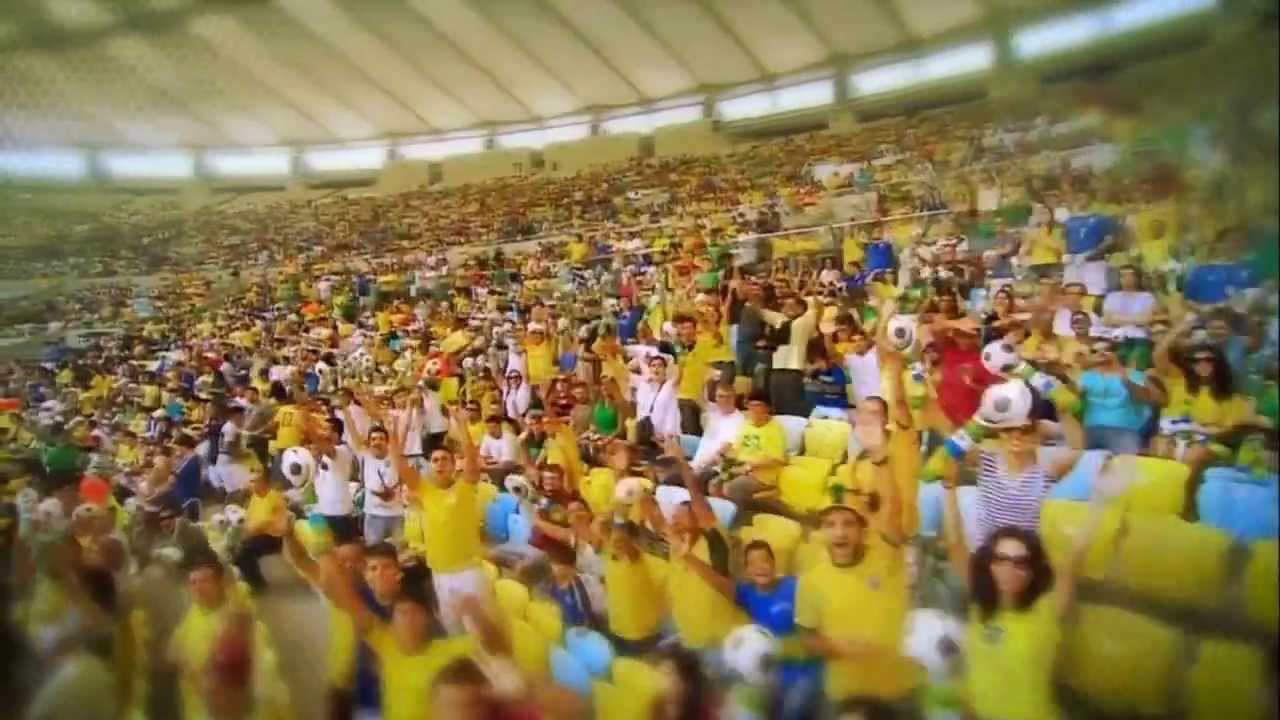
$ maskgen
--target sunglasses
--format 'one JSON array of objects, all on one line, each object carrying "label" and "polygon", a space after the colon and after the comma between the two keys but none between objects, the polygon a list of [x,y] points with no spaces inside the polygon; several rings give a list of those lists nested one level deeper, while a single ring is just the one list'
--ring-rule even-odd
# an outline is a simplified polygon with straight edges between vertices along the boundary
[{"label": "sunglasses", "polygon": [[994,553],[992,560],[992,565],[1009,565],[1019,570],[1029,570],[1031,563],[1029,555],[1022,554],[1020,555],[1013,555],[1002,553]]},{"label": "sunglasses", "polygon": [[1193,362],[1198,364],[1201,363],[1213,363],[1215,359],[1213,356],[1200,356],[1193,358]]}]

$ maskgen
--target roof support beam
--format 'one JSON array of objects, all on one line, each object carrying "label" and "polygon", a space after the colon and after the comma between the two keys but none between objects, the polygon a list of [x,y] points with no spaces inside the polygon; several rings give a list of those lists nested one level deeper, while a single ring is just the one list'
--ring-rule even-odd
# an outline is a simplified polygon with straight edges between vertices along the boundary
[{"label": "roof support beam", "polygon": [[814,36],[824,48],[827,57],[835,56],[836,52],[827,42],[814,19],[809,9],[804,5],[803,0],[783,0],[782,5],[793,13],[801,22],[804,28]]},{"label": "roof support beam", "polygon": [[[360,23],[364,30],[384,44],[388,51],[395,54],[434,83],[441,95],[445,96],[456,103],[476,118],[478,122],[483,120],[482,115],[463,97],[448,91],[443,84],[433,78],[428,68],[411,55],[398,51],[396,43],[391,42],[379,29],[375,23],[364,22]],[[398,96],[394,96],[399,103]]]},{"label": "roof support beam", "polygon": [[697,4],[701,6],[720,30],[727,35],[740,48],[751,63],[756,76],[762,78],[770,77],[774,74],[769,71],[743,40],[722,17],[710,0],[697,0]]},{"label": "roof support beam", "polygon": [[647,100],[646,94],[637,87],[616,64],[609,60],[578,28],[573,22],[571,18],[561,13],[554,3],[544,0],[539,0],[539,4],[549,13],[560,20],[568,30],[572,33],[576,40],[589,50],[605,67],[622,80],[625,85],[641,101]]},{"label": "roof support beam", "polygon": [[899,10],[894,0],[877,0],[876,3],[896,30],[901,34],[902,41],[911,42],[919,39],[911,30],[907,24],[902,14]]},{"label": "roof support beam", "polygon": [[449,48],[457,54],[494,84],[501,91],[506,95],[530,117],[538,117],[537,113],[497,78],[498,77],[476,58],[437,27],[423,11],[419,9],[415,3],[408,4],[417,14],[419,19]]},{"label": "roof support beam", "polygon": [[568,95],[578,101],[576,105],[580,107],[588,104],[561,81],[559,75],[536,55],[534,51],[524,42],[509,32],[486,10],[487,4],[482,1],[471,6],[474,11],[488,22],[494,33],[505,39],[518,51],[529,59],[531,63],[546,75]]},{"label": "roof support beam", "polygon": [[669,57],[672,62],[688,75],[698,86],[702,84],[696,73],[682,60],[680,55],[667,43],[650,23],[640,14],[632,11],[627,5],[627,0],[614,0],[614,4],[622,14],[628,17],[645,33],[652,39],[655,44],[660,49]]}]

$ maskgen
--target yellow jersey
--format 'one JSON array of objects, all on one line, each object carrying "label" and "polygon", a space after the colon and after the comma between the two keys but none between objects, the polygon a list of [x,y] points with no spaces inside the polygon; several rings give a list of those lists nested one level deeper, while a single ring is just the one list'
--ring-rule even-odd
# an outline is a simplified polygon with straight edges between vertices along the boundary
[{"label": "yellow jersey", "polygon": [[251,494],[246,513],[246,526],[258,528],[262,532],[272,535],[281,536],[284,530],[281,519],[287,517],[287,503],[283,494],[277,490],[270,490],[263,495]]},{"label": "yellow jersey", "polygon": [[649,638],[658,632],[665,615],[665,604],[659,600],[662,596],[660,584],[656,582],[642,553],[633,560],[618,556],[610,549],[605,553],[604,568],[604,581],[607,588],[606,599],[609,628],[612,633],[626,640],[637,641]]},{"label": "yellow jersey", "polygon": [[377,657],[382,686],[382,717],[386,720],[430,720],[430,693],[437,674],[454,661],[479,651],[478,642],[471,636],[465,635],[431,640],[424,650],[414,653],[406,653],[397,644],[390,630],[384,626],[377,626],[368,634],[366,642]]},{"label": "yellow jersey", "polygon": [[[764,459],[773,459],[786,460],[786,438],[780,422],[775,418],[771,418],[764,426],[757,426],[749,421],[743,424],[734,443],[734,456],[737,460],[748,462]],[[775,486],[782,467],[778,466],[765,470],[758,471],[753,474],[760,482]]]},{"label": "yellow jersey", "polygon": [[1194,395],[1190,394],[1187,389],[1185,380],[1180,374],[1172,381],[1167,384],[1168,395],[1167,415],[1171,417],[1187,416],[1197,424],[1216,431],[1226,430],[1245,421],[1253,414],[1251,400],[1247,397],[1237,393],[1223,400],[1215,398],[1207,385],[1202,385]]},{"label": "yellow jersey", "polygon": [[[718,646],[731,629],[747,622],[735,604],[707,584],[705,580],[684,561],[676,560],[671,563],[667,581],[668,600],[677,632],[683,645],[692,649],[699,649]],[[699,538],[692,550],[694,556],[705,563],[712,564],[708,542],[705,536]],[[719,528],[710,532],[720,533]]]},{"label": "yellow jersey", "polygon": [[980,620],[976,611],[971,611],[966,633],[965,652],[967,668],[966,689],[970,706],[978,717],[1008,720],[1053,720],[1059,716],[1053,684],[1053,668],[1060,636],[1054,596],[1051,592],[1043,594],[1028,611],[998,610],[986,623]]},{"label": "yellow jersey", "polygon": [[303,442],[306,424],[306,412],[300,407],[294,404],[286,404],[276,409],[275,416],[275,421],[277,428],[275,442],[277,451],[300,446]]},{"label": "yellow jersey", "polygon": [[554,361],[552,344],[546,340],[537,344],[528,344],[525,348],[527,364],[528,380],[532,385],[538,385],[550,380],[556,373]]},{"label": "yellow jersey", "polygon": [[478,507],[476,483],[458,477],[449,487],[442,487],[430,480],[419,485],[418,498],[422,515],[427,565],[436,573],[456,572],[478,564],[484,553],[480,532],[482,521]]}]

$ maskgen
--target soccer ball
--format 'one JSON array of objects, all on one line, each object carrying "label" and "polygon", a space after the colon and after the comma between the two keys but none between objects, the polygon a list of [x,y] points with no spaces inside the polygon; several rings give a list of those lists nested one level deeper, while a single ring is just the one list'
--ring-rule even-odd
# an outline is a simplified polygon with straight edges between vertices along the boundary
[{"label": "soccer ball", "polygon": [[1019,380],[1011,380],[988,387],[983,393],[979,409],[974,419],[980,424],[995,429],[1018,427],[1030,422],[1034,398],[1031,388],[1027,383]]},{"label": "soccer ball", "polygon": [[618,481],[614,489],[614,498],[617,503],[624,506],[630,506],[635,504],[644,493],[647,482],[645,478],[633,476],[625,477]]},{"label": "soccer ball", "polygon": [[917,661],[927,672],[932,681],[936,683],[954,678],[960,672],[964,634],[964,624],[941,610],[929,608],[912,610],[908,618],[907,627],[903,642],[903,655]]},{"label": "soccer ball", "polygon": [[464,373],[470,373],[474,370],[476,362],[474,357],[467,357],[462,360],[461,366]]},{"label": "soccer ball", "polygon": [[220,535],[226,532],[230,526],[230,520],[224,512],[219,512],[212,515],[208,521],[209,525],[212,530]]},{"label": "soccer ball", "polygon": [[229,505],[222,510],[228,522],[228,529],[242,527],[246,520],[246,514],[245,509],[237,505]]},{"label": "soccer ball", "polygon": [[503,484],[507,492],[520,498],[529,498],[532,494],[532,487],[528,480],[522,475],[518,474],[513,474],[506,477]]},{"label": "soccer ball", "polygon": [[886,329],[887,336],[892,347],[900,352],[906,352],[915,345],[916,333],[918,323],[916,315],[907,315],[896,315],[889,320]]},{"label": "soccer ball", "polygon": [[1018,367],[1023,362],[1016,349],[1009,343],[1003,340],[998,340],[988,344],[983,350],[981,358],[984,367],[990,374],[1006,377]]},{"label": "soccer ball", "polygon": [[771,669],[778,656],[778,641],[772,632],[761,626],[752,624],[740,626],[731,631],[723,642],[722,651],[726,664],[747,683],[753,685],[762,685],[766,683]]},{"label": "soccer ball", "polygon": [[316,467],[315,458],[309,450],[303,447],[293,447],[285,450],[282,455],[281,462],[281,468],[284,475],[295,488],[304,486],[314,479]]}]

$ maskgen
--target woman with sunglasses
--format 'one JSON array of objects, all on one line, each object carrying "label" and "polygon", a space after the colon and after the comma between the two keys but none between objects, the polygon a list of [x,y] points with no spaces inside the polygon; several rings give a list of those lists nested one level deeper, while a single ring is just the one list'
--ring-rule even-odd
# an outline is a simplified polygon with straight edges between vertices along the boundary
[{"label": "woman with sunglasses", "polygon": [[1187,417],[1209,433],[1223,432],[1250,419],[1255,415],[1252,401],[1236,391],[1234,377],[1228,359],[1218,347],[1207,344],[1193,344],[1182,355],[1179,362],[1173,360],[1173,347],[1195,323],[1195,317],[1190,317],[1174,332],[1165,337],[1154,353],[1155,369],[1166,378],[1169,386],[1168,401],[1163,414],[1168,417]]},{"label": "woman with sunglasses", "polygon": [[1137,454],[1144,448],[1143,433],[1154,410],[1164,404],[1164,395],[1155,384],[1148,383],[1145,373],[1125,367],[1120,360],[1115,343],[1108,339],[1095,339],[1090,344],[1086,370],[1071,385],[1084,402],[1083,422],[1087,448],[1108,450],[1120,454]]},{"label": "woman with sunglasses", "polygon": [[956,469],[954,463],[942,481],[945,489],[944,536],[952,566],[969,590],[970,604],[965,645],[966,667],[966,699],[970,716],[985,720],[1053,720],[1062,716],[1055,699],[1053,675],[1062,618],[1070,612],[1075,599],[1076,584],[1089,543],[1101,519],[1102,502],[1091,502],[1091,511],[1062,566],[1054,569],[1035,529],[1010,525],[997,528],[970,554],[966,544],[956,488]]}]

